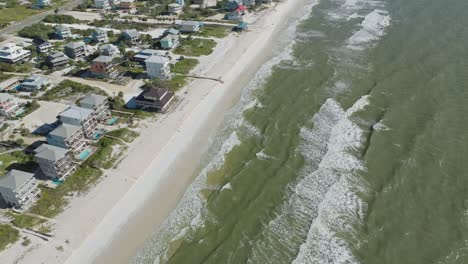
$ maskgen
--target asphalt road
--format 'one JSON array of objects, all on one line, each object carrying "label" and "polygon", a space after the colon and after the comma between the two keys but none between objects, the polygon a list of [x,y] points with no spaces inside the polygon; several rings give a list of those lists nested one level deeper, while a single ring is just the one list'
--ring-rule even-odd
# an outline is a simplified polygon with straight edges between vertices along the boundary
[{"label": "asphalt road", "polygon": [[[42,13],[37,14],[26,19],[21,21],[16,22],[7,27],[0,30],[0,35],[8,35],[13,34],[22,29],[25,27],[32,25],[36,23],[37,23],[43,19],[48,15],[52,14],[56,11],[54,10],[50,10]],[[84,1],[82,0],[73,0],[59,8],[60,12],[70,10],[76,7],[81,3]]]}]

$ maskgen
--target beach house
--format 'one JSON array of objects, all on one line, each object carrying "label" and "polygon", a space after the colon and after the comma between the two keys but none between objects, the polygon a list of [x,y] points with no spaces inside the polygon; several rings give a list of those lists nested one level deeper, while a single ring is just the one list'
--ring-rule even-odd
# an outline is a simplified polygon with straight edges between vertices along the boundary
[{"label": "beach house", "polygon": [[111,9],[111,6],[108,0],[94,0],[94,4],[95,8],[100,9],[107,10]]},{"label": "beach house", "polygon": [[214,7],[218,6],[217,5],[217,0],[194,0],[193,3],[196,4],[200,5],[201,8]]},{"label": "beach house", "polygon": [[32,205],[36,202],[40,195],[41,191],[35,178],[34,179],[34,174],[14,169],[9,171],[6,175],[0,177],[0,194],[9,207],[13,207],[17,209],[26,210]]},{"label": "beach house", "polygon": [[136,97],[135,102],[136,107],[142,109],[152,111],[163,111],[167,109],[167,107],[174,98],[174,92],[168,90],[163,88],[151,88],[146,90],[141,93]]},{"label": "beach house", "polygon": [[256,3],[256,1],[254,0],[242,0],[242,4],[247,7],[251,7],[255,5]]},{"label": "beach house", "polygon": [[63,52],[57,52],[48,56],[46,62],[47,60],[47,64],[51,67],[58,67],[66,65],[68,63],[69,59]]},{"label": "beach house", "polygon": [[86,141],[82,130],[80,126],[71,125],[67,124],[62,124],[50,132],[47,136],[47,140],[48,144],[54,146],[67,149],[76,154],[78,154],[85,150],[86,146]]},{"label": "beach house", "polygon": [[194,33],[200,31],[201,25],[201,23],[196,21],[183,21],[180,25],[180,31],[186,33]]},{"label": "beach house", "polygon": [[182,13],[182,5],[181,5],[177,3],[172,3],[168,5],[168,12],[171,14],[178,14]]},{"label": "beach house", "polygon": [[97,30],[96,28],[92,34],[92,36],[93,40],[97,43],[105,43],[109,42],[107,31],[97,28]]},{"label": "beach house", "polygon": [[117,67],[116,69],[117,64],[113,61],[113,57],[102,55],[100,55],[100,56],[96,58],[91,62],[90,71],[93,76],[97,78],[111,78],[109,79],[115,78],[118,74]]},{"label": "beach house", "polygon": [[147,74],[149,78],[168,79],[170,78],[170,72],[169,59],[165,57],[159,56],[150,56],[145,62],[146,66]]},{"label": "beach house", "polygon": [[242,22],[243,21],[243,17],[246,13],[247,15],[247,9],[245,6],[241,5],[239,5],[235,10],[225,16],[229,20],[238,21]]},{"label": "beach house", "polygon": [[166,30],[165,30],[163,34],[163,37],[170,35],[180,35],[180,31],[174,28],[170,28]]},{"label": "beach house", "polygon": [[33,41],[33,43],[36,47],[36,51],[40,53],[45,53],[49,51],[49,50],[52,46],[50,42],[42,38],[34,38]]},{"label": "beach house", "polygon": [[40,76],[36,74],[33,74],[23,81],[20,86],[20,90],[28,92],[32,92],[40,90],[45,87],[49,84],[49,80],[45,77]]},{"label": "beach house", "polygon": [[183,0],[174,0],[174,3],[176,3],[182,6],[186,5],[185,4],[185,1]]},{"label": "beach house", "polygon": [[130,30],[126,30],[122,33],[125,40],[129,45],[138,45],[140,42],[140,36],[139,32],[135,29],[128,29]]},{"label": "beach house", "polygon": [[86,44],[85,46],[84,42],[78,41],[76,42],[71,42],[64,46],[64,51],[67,56],[73,59],[77,59],[82,58],[86,56]]},{"label": "beach house", "polygon": [[135,8],[134,0],[120,0],[119,8],[122,9],[127,12],[132,13]]},{"label": "beach house", "polygon": [[175,35],[169,34],[160,40],[160,44],[162,49],[172,49],[178,46],[179,44],[179,35]]},{"label": "beach house", "polygon": [[142,64],[145,64],[145,61],[152,56],[165,56],[163,55],[167,52],[158,50],[150,49],[149,49],[140,50],[140,51],[134,55],[132,59],[136,62],[138,62]]},{"label": "beach house", "polygon": [[91,94],[87,95],[79,101],[79,106],[88,109],[93,110],[95,118],[100,121],[105,120],[109,118],[111,114],[109,108],[108,102],[108,98],[106,96],[94,94]]},{"label": "beach house", "polygon": [[120,52],[116,45],[110,44],[104,44],[99,47],[100,54],[103,55],[112,57],[116,57],[120,55]]},{"label": "beach house", "polygon": [[37,6],[41,8],[42,8],[46,7],[51,6],[51,0],[37,0]]},{"label": "beach house", "polygon": [[52,180],[63,180],[69,176],[75,171],[76,167],[72,159],[68,150],[64,148],[54,146],[47,144],[43,144],[34,150],[35,153],[34,158],[39,165],[42,172],[45,176]]},{"label": "beach house", "polygon": [[9,94],[5,93],[0,93],[0,115],[8,117],[14,117],[16,116],[18,111],[20,110],[19,103],[15,97]]},{"label": "beach house", "polygon": [[94,111],[90,109],[75,106],[71,106],[66,109],[60,113],[59,112],[58,118],[62,123],[71,125],[80,126],[82,129],[84,136],[88,138],[94,138],[98,123],[97,119],[95,118]]},{"label": "beach house", "polygon": [[71,32],[69,28],[65,26],[61,25],[57,25],[55,28],[55,32],[56,36],[60,39],[66,39],[70,37],[71,36]]},{"label": "beach house", "polygon": [[31,56],[31,52],[13,43],[7,43],[0,47],[0,62],[13,63],[11,64],[16,63],[28,60]]}]

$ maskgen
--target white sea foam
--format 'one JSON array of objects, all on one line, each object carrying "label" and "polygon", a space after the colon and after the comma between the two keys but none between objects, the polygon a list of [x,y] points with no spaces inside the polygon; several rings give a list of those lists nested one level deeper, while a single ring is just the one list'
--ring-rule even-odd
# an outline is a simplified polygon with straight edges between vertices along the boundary
[{"label": "white sea foam", "polygon": [[373,125],[373,129],[376,131],[386,131],[390,130],[390,128],[384,124],[382,120],[377,123]]},{"label": "white sea foam", "polygon": [[229,190],[233,188],[232,187],[230,183],[228,183],[224,185],[223,186],[221,189],[221,191],[225,190]]},{"label": "white sea foam", "polygon": [[349,38],[348,43],[348,47],[352,49],[362,49],[366,46],[362,45],[377,40],[385,34],[385,30],[390,24],[391,19],[387,12],[383,10],[377,9],[366,15],[361,24],[361,29],[355,33]]}]

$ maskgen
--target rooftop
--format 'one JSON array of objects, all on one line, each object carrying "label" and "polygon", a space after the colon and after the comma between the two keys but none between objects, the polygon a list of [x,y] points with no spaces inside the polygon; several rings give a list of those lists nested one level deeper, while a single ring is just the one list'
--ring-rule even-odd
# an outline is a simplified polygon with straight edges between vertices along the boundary
[{"label": "rooftop", "polygon": [[147,59],[144,61],[147,63],[152,63],[165,64],[169,62],[169,59],[165,57],[154,55],[152,56],[151,56]]},{"label": "rooftop", "polygon": [[44,159],[51,161],[57,161],[64,157],[68,152],[68,150],[63,148],[58,147],[46,144],[42,144],[42,145],[35,149],[35,157],[41,158]]},{"label": "rooftop", "polygon": [[54,28],[58,31],[69,31],[69,28],[63,25],[58,25]]},{"label": "rooftop", "polygon": [[28,181],[35,176],[34,175],[34,174],[26,172],[13,169],[14,170],[10,170],[5,176],[0,177],[0,186],[11,189],[12,190],[16,190],[20,188],[22,186]]},{"label": "rooftop", "polygon": [[139,36],[139,32],[135,29],[128,29],[130,30],[126,30],[125,29],[124,34],[131,37],[137,37]]},{"label": "rooftop", "polygon": [[82,42],[70,42],[64,46],[68,48],[75,49],[81,47],[83,47],[85,44]]},{"label": "rooftop", "polygon": [[94,106],[99,105],[105,101],[106,99],[107,101],[107,97],[105,96],[94,94],[90,94],[84,97],[84,98],[80,100],[80,105],[84,104],[88,105],[92,105]]},{"label": "rooftop", "polygon": [[93,114],[93,111],[89,109],[84,108],[75,106],[71,106],[66,109],[63,112],[59,113],[59,117],[66,117],[74,119],[83,120],[87,119],[87,118]]},{"label": "rooftop", "polygon": [[73,135],[77,132],[81,130],[81,127],[67,124],[62,124],[49,133],[49,135],[52,135],[64,138],[67,138]]},{"label": "rooftop", "polygon": [[108,63],[112,62],[113,58],[110,56],[101,55],[99,56],[92,61],[95,62],[99,62]]}]

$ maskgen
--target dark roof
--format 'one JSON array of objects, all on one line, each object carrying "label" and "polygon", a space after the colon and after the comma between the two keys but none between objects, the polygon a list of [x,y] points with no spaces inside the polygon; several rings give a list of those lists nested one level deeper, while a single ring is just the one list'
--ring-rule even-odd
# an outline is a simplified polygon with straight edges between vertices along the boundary
[{"label": "dark roof", "polygon": [[45,43],[49,43],[48,41],[42,38],[34,38],[33,41],[34,44],[38,46],[43,44]]},{"label": "dark roof", "polygon": [[[153,103],[155,108],[160,108],[160,109],[166,105],[169,100],[171,100],[175,93],[164,88],[151,88],[147,90],[146,90],[141,93],[140,93],[136,99],[136,101],[141,101],[149,103]],[[154,98],[157,100],[148,99],[146,98]]]}]

